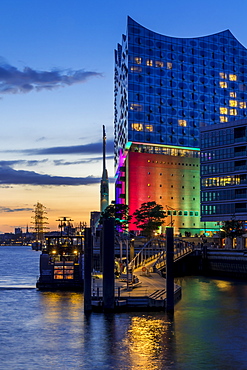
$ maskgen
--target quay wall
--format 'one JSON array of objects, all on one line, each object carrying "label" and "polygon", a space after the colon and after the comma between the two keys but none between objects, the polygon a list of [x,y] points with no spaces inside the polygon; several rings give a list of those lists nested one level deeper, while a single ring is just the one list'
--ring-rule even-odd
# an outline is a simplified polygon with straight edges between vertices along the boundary
[{"label": "quay wall", "polygon": [[[247,279],[247,251],[243,250],[227,250],[207,248],[205,246],[204,249],[200,251],[196,249],[193,253],[174,263],[174,274],[176,277],[190,275],[202,275],[211,276],[232,277],[236,278]],[[163,273],[165,276],[165,271]]]}]

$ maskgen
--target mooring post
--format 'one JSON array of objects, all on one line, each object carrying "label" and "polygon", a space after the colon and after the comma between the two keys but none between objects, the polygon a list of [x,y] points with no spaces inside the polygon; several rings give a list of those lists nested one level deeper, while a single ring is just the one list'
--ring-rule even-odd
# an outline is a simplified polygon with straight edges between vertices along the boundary
[{"label": "mooring post", "polygon": [[115,296],[114,292],[115,288],[115,278],[114,269],[115,265],[114,258],[115,260],[114,241],[114,230],[115,220],[112,218],[108,218],[103,221],[103,280],[103,306],[105,312],[109,312],[114,310],[114,306]]},{"label": "mooring post", "polygon": [[91,287],[92,259],[92,239],[91,228],[85,228],[84,241],[84,311],[87,312],[91,312],[92,310],[91,291]]},{"label": "mooring post", "polygon": [[166,281],[167,301],[167,305],[166,307],[168,312],[173,312],[174,310],[174,275],[173,271],[174,255],[174,244],[173,227],[167,227],[166,230]]}]

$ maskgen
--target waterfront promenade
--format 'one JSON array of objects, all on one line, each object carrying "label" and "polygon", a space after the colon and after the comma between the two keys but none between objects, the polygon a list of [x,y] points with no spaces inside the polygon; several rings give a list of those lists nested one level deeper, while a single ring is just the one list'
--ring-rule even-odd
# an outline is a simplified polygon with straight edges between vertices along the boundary
[{"label": "waterfront promenade", "polygon": [[[142,308],[143,310],[156,309],[165,309],[166,305],[166,279],[156,272],[151,272],[152,270],[153,261],[139,267],[134,270],[133,277],[137,278],[138,282],[133,282],[135,281],[130,273],[128,277],[128,284],[126,275],[123,275],[115,279],[115,296],[116,306],[128,309],[133,309]],[[102,276],[96,276],[93,277],[92,288],[92,303],[93,307],[99,307],[102,305],[103,297],[103,280]],[[181,287],[174,283],[174,301],[176,302],[181,296]]]}]

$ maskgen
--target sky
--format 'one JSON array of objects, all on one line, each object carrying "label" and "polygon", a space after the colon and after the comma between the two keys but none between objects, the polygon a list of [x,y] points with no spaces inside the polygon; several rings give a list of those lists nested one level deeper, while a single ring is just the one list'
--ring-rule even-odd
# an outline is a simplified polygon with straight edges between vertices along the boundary
[{"label": "sky", "polygon": [[13,232],[15,228],[20,227],[25,231],[26,225],[31,230],[35,204],[39,202],[45,205],[50,229],[58,230],[57,219],[64,216],[72,218],[75,226],[82,222],[89,224],[91,211],[98,211],[100,207],[100,181],[102,173],[102,125],[106,126],[107,146],[107,165],[110,181],[110,200],[114,200],[113,123],[114,51],[126,30],[127,16],[155,32],[174,37],[194,37],[206,35],[229,29],[242,44],[247,47],[247,27],[246,22],[247,0],[209,0],[205,1],[191,0],[156,1],[138,0],[127,1],[97,0],[90,2],[83,0],[0,0],[0,118],[1,122],[0,151],[0,233]]}]

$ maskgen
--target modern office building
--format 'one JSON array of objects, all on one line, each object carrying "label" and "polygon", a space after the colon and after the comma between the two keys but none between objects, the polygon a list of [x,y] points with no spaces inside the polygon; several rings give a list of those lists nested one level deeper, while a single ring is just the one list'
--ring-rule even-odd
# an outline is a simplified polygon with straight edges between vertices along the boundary
[{"label": "modern office building", "polygon": [[[200,155],[199,132],[201,126],[232,122],[247,116],[247,50],[228,30],[211,35],[195,38],[178,38],[161,35],[145,28],[128,17],[127,30],[115,52],[115,95],[114,110],[116,189],[116,202],[129,205],[131,214],[144,202],[156,200],[169,214],[166,224],[172,222],[177,233],[189,231],[193,234],[203,232],[205,227],[200,220]],[[218,226],[214,223],[205,225],[212,230]]]},{"label": "modern office building", "polygon": [[233,218],[237,220],[247,220],[247,119],[201,128],[201,216],[203,221],[226,221]]}]

